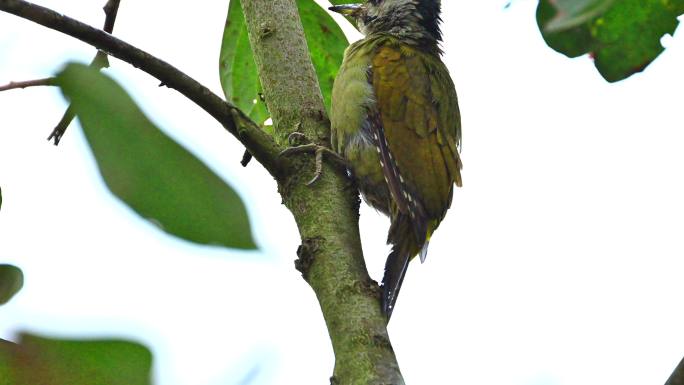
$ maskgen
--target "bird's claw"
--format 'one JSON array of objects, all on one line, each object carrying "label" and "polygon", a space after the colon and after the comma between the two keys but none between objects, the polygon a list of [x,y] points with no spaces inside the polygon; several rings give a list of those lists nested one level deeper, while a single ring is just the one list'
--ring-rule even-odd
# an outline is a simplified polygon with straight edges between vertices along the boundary
[{"label": "bird's claw", "polygon": [[288,141],[290,146],[294,147],[305,144],[311,143],[311,142],[306,136],[306,135],[300,132],[296,131],[295,131],[288,135]]},{"label": "bird's claw", "polygon": [[[279,156],[289,156],[302,153],[315,153],[315,169],[313,178],[305,184],[311,186],[322,177],[324,153],[328,155],[328,159],[332,160],[335,164],[346,170],[347,168],[347,162],[336,153],[327,147],[312,143],[291,147],[286,149],[279,154]],[[294,133],[289,136],[292,137]],[[291,142],[292,139],[288,138]]]},{"label": "bird's claw", "polygon": [[316,149],[321,146],[311,143],[309,144],[289,147],[279,153],[278,157],[285,157],[303,153],[315,153]]}]

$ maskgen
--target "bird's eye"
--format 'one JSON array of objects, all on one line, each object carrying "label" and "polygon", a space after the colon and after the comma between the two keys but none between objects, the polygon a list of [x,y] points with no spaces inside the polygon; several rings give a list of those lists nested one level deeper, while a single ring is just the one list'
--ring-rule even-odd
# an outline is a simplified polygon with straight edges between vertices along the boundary
[{"label": "bird's eye", "polygon": [[379,5],[382,1],[383,0],[368,0],[368,4],[369,3],[375,6]]}]

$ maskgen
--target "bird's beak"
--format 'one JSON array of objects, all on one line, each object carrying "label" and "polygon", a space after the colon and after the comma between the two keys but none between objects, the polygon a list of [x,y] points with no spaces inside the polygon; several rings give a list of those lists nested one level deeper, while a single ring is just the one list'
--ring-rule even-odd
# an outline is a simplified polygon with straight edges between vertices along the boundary
[{"label": "bird's beak", "polygon": [[332,6],[328,8],[330,10],[341,14],[345,16],[355,17],[362,8],[362,4],[347,4],[343,5],[340,5]]}]

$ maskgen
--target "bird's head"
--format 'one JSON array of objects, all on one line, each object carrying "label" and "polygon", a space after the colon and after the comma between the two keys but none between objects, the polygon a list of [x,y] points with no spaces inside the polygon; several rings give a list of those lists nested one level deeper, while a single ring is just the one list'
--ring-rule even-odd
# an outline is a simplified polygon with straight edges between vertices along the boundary
[{"label": "bird's head", "polygon": [[328,9],[353,18],[357,21],[358,29],[365,35],[370,35],[374,33],[388,33],[403,38],[413,40],[420,43],[431,42],[438,43],[441,39],[441,32],[439,27],[441,0],[368,0],[364,3],[358,4],[335,5]]}]

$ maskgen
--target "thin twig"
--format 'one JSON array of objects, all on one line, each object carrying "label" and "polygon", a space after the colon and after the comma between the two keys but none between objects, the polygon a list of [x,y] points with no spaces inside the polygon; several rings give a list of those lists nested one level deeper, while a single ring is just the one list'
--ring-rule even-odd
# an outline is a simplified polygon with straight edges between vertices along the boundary
[{"label": "thin twig", "polygon": [[[58,145],[63,135],[73,119],[75,115],[71,106],[69,106],[56,126],[47,139],[49,141],[54,139],[54,146]],[[105,20],[103,30],[108,33],[112,34],[118,11],[120,0],[108,0],[103,8],[105,15]],[[107,54],[99,50],[90,65],[90,66],[99,70],[103,68],[109,68],[109,63]]]},{"label": "thin twig", "polygon": [[34,80],[11,82],[3,86],[0,86],[0,92],[3,91],[15,89],[21,89],[30,87],[41,86],[53,86],[55,78],[53,76],[48,78],[36,79]]},{"label": "thin twig", "polygon": [[51,133],[47,139],[49,141],[54,139],[54,144],[56,147],[59,143],[66,130],[74,118],[75,114],[71,105],[69,105],[60,120]]},{"label": "thin twig", "polygon": [[7,12],[86,42],[114,57],[126,62],[158,79],[168,87],[176,90],[203,109],[220,123],[247,148],[250,152],[273,176],[278,175],[290,165],[286,159],[277,159],[282,148],[275,143],[272,138],[238,108],[222,99],[200,83],[166,62],[109,34],[47,8],[21,0],[0,0],[0,10]]},{"label": "thin twig", "polygon": [[115,21],[117,16],[120,0],[108,0],[103,9],[105,13],[106,17],[104,25],[103,30],[111,34],[113,31]]}]

